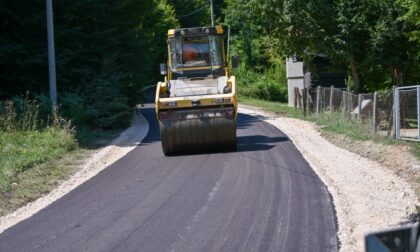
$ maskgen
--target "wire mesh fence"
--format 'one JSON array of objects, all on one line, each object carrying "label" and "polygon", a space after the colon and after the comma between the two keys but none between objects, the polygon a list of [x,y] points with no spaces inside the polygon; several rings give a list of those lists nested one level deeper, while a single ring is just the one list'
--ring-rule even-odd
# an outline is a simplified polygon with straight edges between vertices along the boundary
[{"label": "wire mesh fence", "polygon": [[376,113],[374,117],[374,129],[378,134],[390,136],[392,135],[393,127],[393,95],[392,90],[385,90],[387,91],[378,92],[376,98],[376,109]]},{"label": "wire mesh fence", "polygon": [[398,139],[415,140],[420,141],[419,126],[420,117],[419,113],[419,109],[420,101],[419,96],[420,86],[411,86],[409,87],[402,87],[396,88],[395,95],[395,107],[396,115],[395,119],[396,123],[396,138]]},{"label": "wire mesh fence", "polygon": [[420,131],[419,127],[420,123],[420,86],[395,88],[394,90],[388,90],[372,93],[357,94],[332,87],[319,87],[313,89],[301,89],[295,88],[295,107],[303,109],[305,113],[319,114],[326,112],[335,112],[342,113],[349,117],[360,121],[369,126],[372,131],[385,136],[394,136],[398,139],[407,139],[420,141]]}]

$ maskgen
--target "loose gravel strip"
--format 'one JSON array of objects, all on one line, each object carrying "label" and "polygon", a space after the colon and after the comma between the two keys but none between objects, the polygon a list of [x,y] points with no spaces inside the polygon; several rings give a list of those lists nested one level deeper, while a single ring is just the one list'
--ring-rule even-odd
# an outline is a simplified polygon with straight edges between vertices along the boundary
[{"label": "loose gravel strip", "polygon": [[415,207],[418,203],[416,195],[408,183],[383,166],[359,155],[333,145],[322,137],[313,123],[292,118],[276,117],[268,113],[252,107],[241,105],[239,111],[246,114],[254,115],[275,126],[288,135],[311,166],[328,188],[333,198],[337,216],[338,226],[338,237],[341,244],[340,251],[344,252],[351,251],[364,251],[363,243],[364,235],[368,232],[374,231],[406,222],[410,214],[415,213]]},{"label": "loose gravel strip", "polygon": [[137,110],[133,119],[131,127],[121,133],[119,137],[112,141],[109,145],[98,150],[82,165],[80,170],[76,173],[68,180],[46,195],[32,202],[10,214],[0,218],[0,233],[12,226],[30,217],[60,198],[78,186],[85,182],[116,161],[138,146],[147,134],[149,128],[149,124],[142,114]]}]

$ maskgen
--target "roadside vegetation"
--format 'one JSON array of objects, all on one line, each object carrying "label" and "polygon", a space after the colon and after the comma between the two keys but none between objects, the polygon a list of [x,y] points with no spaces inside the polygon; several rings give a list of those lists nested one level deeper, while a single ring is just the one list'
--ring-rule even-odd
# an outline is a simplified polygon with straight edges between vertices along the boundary
[{"label": "roadside vegetation", "polygon": [[415,156],[420,160],[420,148],[418,144],[404,141],[398,141],[386,136],[382,136],[374,133],[370,127],[354,118],[343,115],[342,113],[336,112],[331,113],[327,112],[320,113],[319,115],[309,114],[305,116],[302,111],[289,106],[285,103],[272,102],[263,100],[246,97],[240,97],[239,100],[242,104],[258,107],[262,109],[276,114],[280,116],[284,116],[299,119],[310,121],[316,123],[316,124],[322,132],[333,134],[339,134],[347,137],[350,139],[358,141],[371,141],[376,143],[389,145],[392,144],[405,145],[409,146]]},{"label": "roadside vegetation", "polygon": [[[289,1],[279,0],[261,2],[256,0],[245,0],[241,1],[229,0],[226,5],[224,22],[231,27],[232,41],[231,52],[240,55],[242,65],[237,73],[240,87],[245,86],[245,90],[266,90],[271,88],[273,84],[277,86],[277,90],[272,92],[283,92],[287,89],[285,75],[280,68],[284,69],[285,58],[294,55],[302,59],[314,78],[317,78],[317,67],[313,62],[316,57],[322,57],[328,60],[331,64],[329,71],[343,73],[347,75],[349,89],[357,93],[389,89],[394,85],[414,84],[420,81],[419,69],[420,63],[420,47],[418,15],[420,7],[419,2],[414,0],[385,0],[349,1],[343,0],[322,2],[313,0],[305,1],[293,0]],[[263,92],[247,92],[247,96],[256,97],[266,100],[285,100],[284,96],[277,95],[270,96]],[[275,77],[273,78],[273,69],[275,69]]]},{"label": "roadside vegetation", "polygon": [[[26,173],[38,165],[47,163],[53,160],[59,159],[68,153],[74,151],[77,147],[74,131],[69,121],[65,120],[58,112],[49,112],[49,103],[43,103],[38,100],[19,97],[1,102],[0,103],[0,214],[3,214],[9,207],[11,199],[16,200],[12,193],[18,189],[28,189],[21,186],[21,175]],[[36,186],[39,188],[51,183],[55,183],[51,176],[39,176],[46,179],[36,179],[32,181],[41,182]],[[51,167],[47,174],[53,174],[62,171],[56,167]],[[34,191],[27,196],[33,197]],[[38,173],[41,171],[36,169],[34,171]],[[40,100],[48,101],[41,97]],[[32,178],[37,177],[32,175]]]}]

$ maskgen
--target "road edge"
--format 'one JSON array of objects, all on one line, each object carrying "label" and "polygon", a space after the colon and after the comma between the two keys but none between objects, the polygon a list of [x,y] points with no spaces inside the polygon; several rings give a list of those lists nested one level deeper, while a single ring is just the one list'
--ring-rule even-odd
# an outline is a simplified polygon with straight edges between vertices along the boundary
[{"label": "road edge", "polygon": [[9,228],[32,216],[48,206],[52,203],[61,198],[102,171],[137,147],[146,136],[150,127],[149,123],[141,112],[141,109],[136,109],[132,121],[131,126],[124,131],[108,145],[99,149],[87,160],[81,165],[81,169],[64,182],[47,194],[6,215],[0,218],[0,234]]}]

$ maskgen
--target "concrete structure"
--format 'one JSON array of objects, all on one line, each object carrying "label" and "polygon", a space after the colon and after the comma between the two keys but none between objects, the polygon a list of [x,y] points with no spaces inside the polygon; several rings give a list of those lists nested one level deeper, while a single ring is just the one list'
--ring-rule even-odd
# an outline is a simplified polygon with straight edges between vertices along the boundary
[{"label": "concrete structure", "polygon": [[317,86],[326,87],[334,86],[335,88],[342,89],[346,89],[345,82],[345,77],[346,79],[345,71],[339,68],[334,70],[333,69],[334,64],[324,57],[320,56],[314,58],[312,63],[315,65],[316,73],[317,74],[311,75],[311,72],[307,71],[303,62],[299,57],[294,56],[286,59],[286,73],[288,85],[288,106],[294,106],[294,88],[298,87],[300,90],[304,88],[313,88]]},{"label": "concrete structure", "polygon": [[310,72],[305,72],[304,70],[304,66],[303,61],[299,61],[296,57],[290,57],[286,59],[286,74],[288,86],[288,105],[293,107],[294,103],[294,88],[297,87],[300,89],[307,88],[309,88],[311,84],[311,77]]}]

